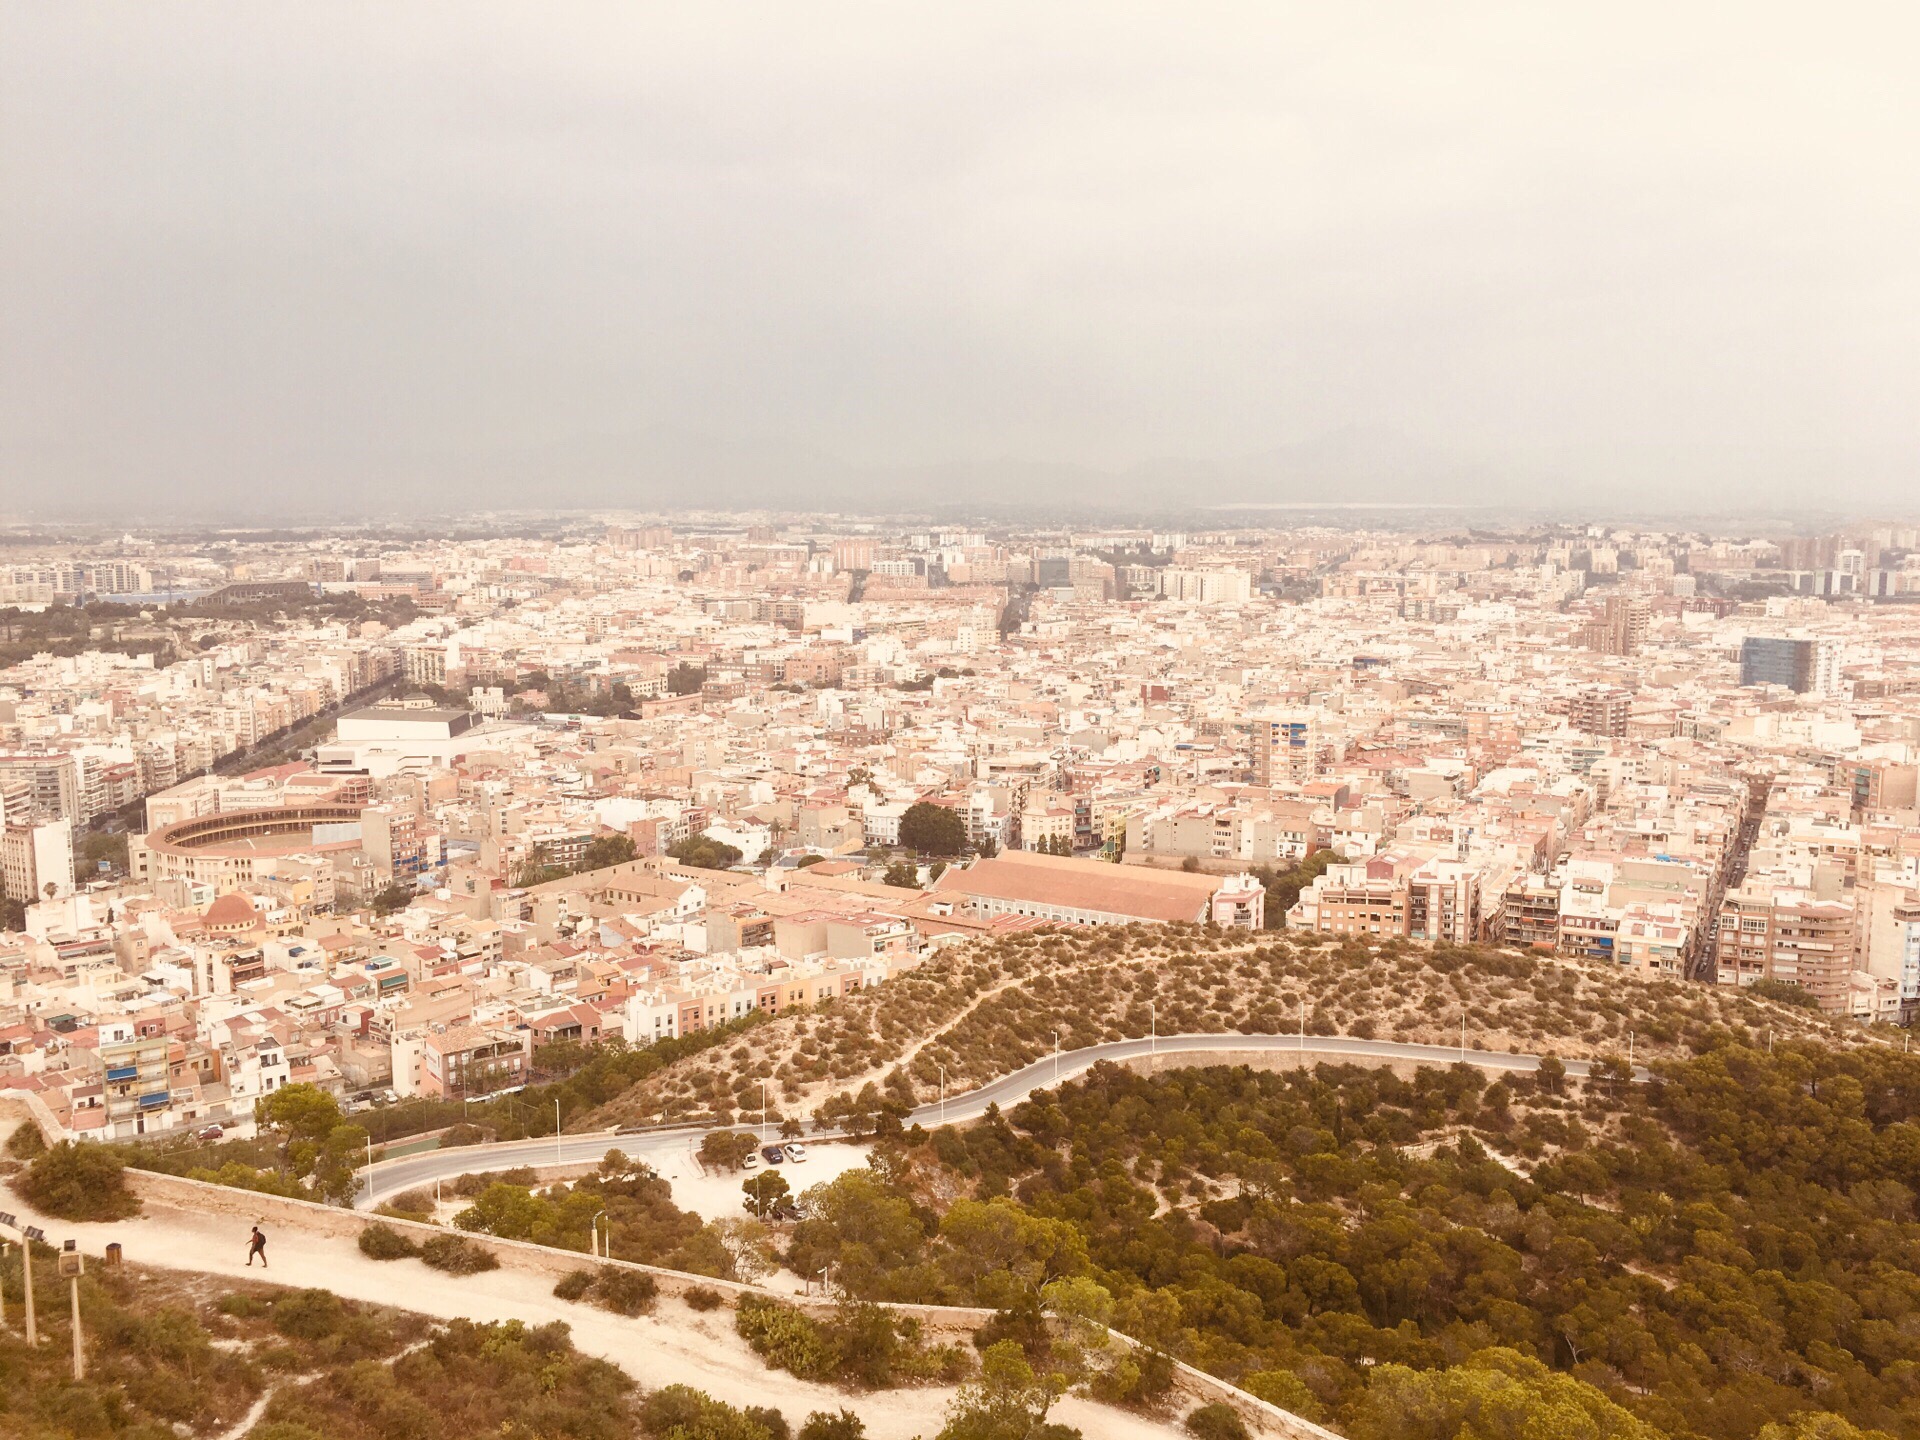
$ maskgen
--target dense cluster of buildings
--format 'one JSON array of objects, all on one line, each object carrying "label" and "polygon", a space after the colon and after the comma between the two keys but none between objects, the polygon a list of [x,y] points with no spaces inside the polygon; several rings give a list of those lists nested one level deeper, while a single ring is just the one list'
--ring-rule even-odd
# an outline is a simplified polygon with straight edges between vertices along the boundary
[{"label": "dense cluster of buildings", "polygon": [[[1920,1000],[1920,603],[1920,537],[1909,529],[1769,540],[1587,529],[1466,540],[1327,530],[1011,535],[810,522],[617,524],[583,535],[362,548],[363,540],[228,545],[225,559],[147,553],[136,574],[93,554],[25,556],[12,572],[21,607],[184,575],[273,602],[272,619],[211,626],[191,657],[166,663],[104,650],[30,657],[0,672],[0,873],[20,927],[0,936],[0,1078],[73,1134],[120,1136],[248,1120],[256,1096],[301,1079],[356,1093],[479,1095],[521,1084],[541,1044],[656,1039],[877,986],[940,946],[1042,924],[1195,923],[1528,946],[1707,983],[1791,982],[1832,1013],[1909,1024]],[[950,810],[965,855],[895,851],[913,806]],[[405,607],[399,623],[314,619],[304,600],[344,595]],[[316,741],[263,763],[214,766],[322,714],[336,717]],[[113,820],[128,830],[125,861],[77,874],[82,838]],[[609,848],[632,859],[572,874]]]}]

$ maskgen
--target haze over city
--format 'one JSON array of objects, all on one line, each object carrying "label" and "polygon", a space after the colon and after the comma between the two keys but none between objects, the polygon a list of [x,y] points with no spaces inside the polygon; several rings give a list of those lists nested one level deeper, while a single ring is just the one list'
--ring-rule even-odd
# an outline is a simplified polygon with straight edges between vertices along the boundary
[{"label": "haze over city", "polygon": [[335,517],[493,506],[1105,507],[1157,513],[1230,502],[1413,501],[1530,512],[1871,509],[1911,492],[1919,450],[1920,196],[1902,182],[1920,130],[1898,6],[1865,6],[1828,25],[1791,6],[1026,6],[100,6],[6,4],[0,18],[0,516]]},{"label": "haze over city", "polygon": [[1890,6],[893,4],[0,3],[0,1440],[1920,1440],[1920,374],[1920,108],[1909,15]]}]

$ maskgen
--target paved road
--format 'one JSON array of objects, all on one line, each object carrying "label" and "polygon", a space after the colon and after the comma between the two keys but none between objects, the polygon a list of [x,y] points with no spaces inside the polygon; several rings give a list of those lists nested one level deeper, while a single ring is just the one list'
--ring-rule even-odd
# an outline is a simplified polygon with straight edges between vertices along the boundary
[{"label": "paved road", "polygon": [[[600,1131],[427,1152],[378,1162],[355,1205],[367,1209],[398,1193],[468,1173],[486,1173],[518,1167],[592,1163],[613,1147],[644,1161],[670,1180],[691,1163],[691,1152],[711,1125],[652,1127],[629,1133]],[[972,1091],[919,1107],[908,1119],[929,1126],[978,1119],[991,1104],[1009,1109],[1035,1091],[1086,1073],[1097,1061],[1228,1052],[1299,1051],[1304,1043],[1299,1035],[1213,1033],[1180,1035],[1109,1042],[1048,1057]],[[1331,1036],[1306,1036],[1304,1049],[1318,1058],[1447,1066],[1464,1060],[1486,1070],[1530,1072],[1538,1068],[1541,1056]],[[1587,1061],[1565,1060],[1569,1075],[1585,1077],[1590,1069]],[[1645,1079],[1647,1071],[1637,1068],[1635,1079]]]}]

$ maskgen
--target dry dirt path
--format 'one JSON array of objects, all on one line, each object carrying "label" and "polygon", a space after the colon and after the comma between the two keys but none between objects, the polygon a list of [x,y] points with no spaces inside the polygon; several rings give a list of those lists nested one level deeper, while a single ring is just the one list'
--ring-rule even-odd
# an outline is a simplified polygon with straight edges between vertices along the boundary
[{"label": "dry dirt path", "polygon": [[[795,1426],[811,1411],[849,1406],[862,1416],[872,1440],[908,1440],[937,1433],[953,1391],[950,1387],[915,1388],[852,1396],[766,1368],[734,1331],[728,1310],[697,1314],[680,1302],[662,1298],[654,1315],[628,1319],[553,1297],[550,1279],[508,1268],[462,1279],[441,1274],[414,1260],[375,1262],[362,1255],[351,1239],[307,1236],[282,1226],[269,1232],[269,1271],[245,1266],[246,1225],[231,1218],[148,1206],[147,1213],[128,1221],[83,1225],[39,1216],[8,1188],[0,1207],[16,1211],[24,1222],[39,1224],[54,1245],[70,1237],[96,1256],[110,1240],[122,1243],[127,1260],[156,1267],[330,1290],[344,1297],[391,1306],[442,1319],[464,1317],[479,1321],[567,1322],[581,1351],[609,1359],[647,1388],[686,1383],[732,1404],[778,1406]],[[1090,1440],[1170,1440],[1181,1431],[1105,1406],[1070,1398],[1057,1407],[1052,1418],[1080,1428]]]}]

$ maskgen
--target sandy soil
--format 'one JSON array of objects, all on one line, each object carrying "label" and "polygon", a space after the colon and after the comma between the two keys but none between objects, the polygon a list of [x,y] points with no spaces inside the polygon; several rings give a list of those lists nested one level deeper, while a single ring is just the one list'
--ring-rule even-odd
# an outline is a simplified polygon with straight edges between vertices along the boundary
[{"label": "sandy soil", "polygon": [[[742,1182],[760,1170],[734,1172],[718,1170],[703,1174],[697,1164],[687,1160],[662,1174],[670,1180],[674,1203],[709,1220],[736,1218],[748,1212],[743,1209]],[[796,1196],[813,1186],[832,1180],[851,1169],[863,1168],[867,1162],[867,1147],[849,1143],[805,1141],[806,1160],[798,1164],[787,1162],[775,1168],[762,1165],[760,1169],[777,1168]]]},{"label": "sandy soil", "polygon": [[[550,1280],[509,1268],[465,1278],[448,1277],[413,1260],[381,1263],[366,1259],[350,1239],[307,1237],[279,1227],[269,1238],[270,1270],[246,1269],[246,1226],[229,1218],[153,1207],[133,1220],[108,1224],[76,1224],[38,1216],[6,1187],[2,1187],[22,1221],[40,1224],[54,1244],[73,1237],[93,1256],[112,1240],[123,1244],[127,1259],[159,1267],[223,1276],[258,1278],[289,1286],[325,1288],[345,1297],[392,1306],[443,1319],[463,1316],[479,1321],[566,1321],[580,1350],[618,1363],[644,1387],[686,1383],[734,1404],[778,1406],[795,1425],[810,1411],[850,1406],[865,1420],[872,1440],[903,1440],[936,1434],[953,1391],[940,1386],[853,1396],[767,1369],[733,1330],[729,1310],[698,1314],[677,1301],[663,1300],[654,1315],[629,1319],[553,1297]],[[1091,1440],[1168,1440],[1181,1431],[1085,1400],[1067,1399],[1056,1408],[1052,1418],[1081,1428]],[[805,1168],[824,1177],[827,1166],[811,1159]]]}]

